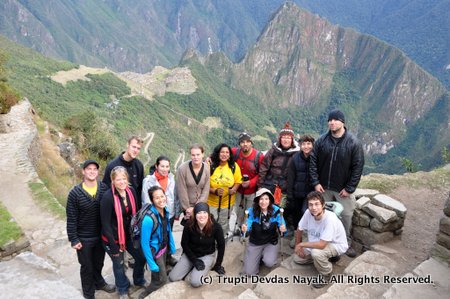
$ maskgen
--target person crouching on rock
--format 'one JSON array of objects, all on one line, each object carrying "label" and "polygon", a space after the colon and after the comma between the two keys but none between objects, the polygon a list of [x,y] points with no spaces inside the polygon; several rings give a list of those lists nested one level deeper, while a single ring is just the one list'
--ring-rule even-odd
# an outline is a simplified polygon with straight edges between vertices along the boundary
[{"label": "person crouching on rock", "polygon": [[286,232],[286,225],[280,214],[280,209],[274,203],[274,197],[270,190],[265,188],[261,188],[256,193],[253,206],[249,211],[247,223],[242,225],[242,232],[250,232],[250,239],[246,251],[244,261],[244,274],[249,275],[258,275],[260,262],[262,260],[265,265],[270,268],[276,264],[279,250],[278,241],[278,230],[282,233]]},{"label": "person crouching on rock", "polygon": [[[182,235],[181,245],[183,249],[183,253],[180,259],[168,276],[171,281],[177,281],[182,280],[190,271],[190,284],[194,287],[200,287],[202,284],[202,276],[206,276],[211,269],[224,276],[225,271],[222,265],[225,249],[225,241],[223,231],[221,225],[214,221],[210,213],[208,204],[199,201],[194,207],[194,217],[191,217],[188,222],[184,227]],[[216,246],[218,251],[216,258],[215,255]]]},{"label": "person crouching on rock", "polygon": [[[322,193],[315,191],[311,191],[306,197],[308,209],[304,214],[299,223],[296,233],[296,242],[294,258],[293,259],[295,263],[302,265],[310,264],[314,263],[315,267],[322,277],[322,280],[312,284],[313,288],[321,288],[327,285],[331,277],[332,269],[332,264],[328,259],[340,256],[347,251],[348,245],[344,226],[337,216],[331,211],[325,209],[325,202]],[[308,235],[308,242],[302,242],[303,230],[306,230]]]},{"label": "person crouching on rock", "polygon": [[119,295],[120,299],[128,298],[128,290],[130,286],[130,282],[125,273],[124,258],[125,251],[129,252],[135,261],[133,272],[134,285],[139,286],[144,286],[146,282],[144,276],[145,259],[140,249],[134,249],[129,231],[130,222],[132,217],[137,211],[137,199],[135,191],[129,184],[128,171],[122,166],[115,166],[111,172],[111,188],[106,191],[103,195],[100,204],[100,213],[102,228],[102,238],[105,249],[112,261],[115,282]]},{"label": "person crouching on rock", "polygon": [[[167,198],[163,189],[159,186],[152,186],[148,191],[149,198],[152,205],[149,212],[152,213],[157,217],[152,217],[148,214],[144,216],[142,224],[141,242],[141,246],[151,272],[151,284],[140,294],[139,299],[144,298],[151,293],[163,286],[168,281],[166,267],[167,256],[176,252],[175,244],[171,229],[169,211],[167,207]],[[157,226],[156,230],[153,229],[155,225]]]}]

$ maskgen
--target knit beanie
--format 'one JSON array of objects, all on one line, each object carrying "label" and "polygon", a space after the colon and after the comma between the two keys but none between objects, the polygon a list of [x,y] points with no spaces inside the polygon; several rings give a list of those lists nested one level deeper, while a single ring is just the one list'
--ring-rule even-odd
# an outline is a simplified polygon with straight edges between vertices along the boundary
[{"label": "knit beanie", "polygon": [[344,114],[340,110],[336,109],[330,112],[328,116],[328,121],[333,120],[331,119],[342,121],[340,122],[345,123],[345,118]]},{"label": "knit beanie", "polygon": [[294,132],[290,124],[290,122],[286,122],[284,128],[280,130],[279,136],[284,135],[290,135],[293,139],[294,135]]},{"label": "knit beanie", "polygon": [[203,211],[207,212],[209,215],[209,207],[207,203],[203,202],[201,202],[197,203],[194,207],[194,214],[195,216],[198,212]]}]

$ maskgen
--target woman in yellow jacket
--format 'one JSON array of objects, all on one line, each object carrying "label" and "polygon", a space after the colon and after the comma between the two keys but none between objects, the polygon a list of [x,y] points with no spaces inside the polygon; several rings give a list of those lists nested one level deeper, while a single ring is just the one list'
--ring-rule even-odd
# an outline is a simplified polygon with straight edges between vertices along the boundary
[{"label": "woman in yellow jacket", "polygon": [[229,228],[230,208],[234,205],[236,193],[238,188],[242,182],[242,175],[238,164],[234,160],[230,146],[226,144],[220,144],[215,147],[210,159],[211,161],[210,167],[211,171],[210,182],[210,193],[208,199],[208,204],[210,207],[211,213],[219,224],[221,225],[225,236],[229,233]]}]

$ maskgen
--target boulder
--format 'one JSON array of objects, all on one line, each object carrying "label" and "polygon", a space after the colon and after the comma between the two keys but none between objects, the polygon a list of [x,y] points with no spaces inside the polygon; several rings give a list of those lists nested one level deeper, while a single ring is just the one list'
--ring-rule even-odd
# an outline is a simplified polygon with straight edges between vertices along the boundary
[{"label": "boulder", "polygon": [[450,217],[444,216],[440,219],[439,226],[439,228],[440,232],[444,233],[450,236]]},{"label": "boulder", "polygon": [[450,217],[450,194],[449,192],[449,196],[446,201],[444,207],[444,214]]},{"label": "boulder", "polygon": [[356,225],[364,227],[368,227],[370,225],[371,217],[364,212],[358,209],[355,209],[353,214],[352,223]]},{"label": "boulder", "polygon": [[445,263],[450,264],[450,249],[445,248],[445,247],[435,243],[432,248],[431,252],[431,256],[436,259]]},{"label": "boulder", "polygon": [[437,235],[436,240],[437,243],[442,246],[448,249],[450,249],[450,236],[441,232],[440,231]]},{"label": "boulder", "polygon": [[367,197],[371,198],[376,195],[380,193],[378,190],[370,189],[363,189],[357,188],[353,194],[356,198],[357,199],[361,198],[362,197]]},{"label": "boulder", "polygon": [[370,198],[366,197],[363,197],[359,198],[356,202],[356,209],[361,209],[366,205],[370,203]]},{"label": "boulder", "polygon": [[384,223],[380,221],[376,218],[372,218],[370,221],[370,229],[371,229],[376,232],[380,232],[395,231],[403,227],[404,223],[404,218],[400,218],[396,221],[387,223]]},{"label": "boulder", "polygon": [[405,206],[400,202],[386,195],[382,194],[378,194],[373,197],[372,202],[374,204],[387,209],[395,211],[399,217],[405,217],[407,210]]},{"label": "boulder", "polygon": [[375,244],[384,243],[393,239],[395,237],[394,236],[393,232],[387,232],[377,233],[366,227],[354,226],[353,229],[353,238],[360,241],[363,245],[369,246]]},{"label": "boulder", "polygon": [[398,218],[397,214],[393,211],[382,207],[377,206],[373,204],[369,203],[362,208],[362,210],[369,214],[371,216],[378,219],[380,221],[384,223],[387,223],[392,222],[397,220]]}]

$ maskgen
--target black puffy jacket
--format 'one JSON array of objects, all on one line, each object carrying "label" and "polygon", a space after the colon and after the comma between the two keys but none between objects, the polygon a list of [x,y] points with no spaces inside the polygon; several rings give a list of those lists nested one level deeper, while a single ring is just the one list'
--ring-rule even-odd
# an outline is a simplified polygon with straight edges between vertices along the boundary
[{"label": "black puffy jacket", "polygon": [[303,152],[297,152],[293,157],[288,168],[287,185],[287,194],[288,200],[304,199],[309,192],[313,190],[313,188],[310,183],[309,166],[310,156],[306,157]]},{"label": "black puffy jacket", "polygon": [[323,188],[338,192],[345,188],[347,192],[352,193],[355,191],[362,174],[364,163],[364,155],[362,145],[356,137],[345,129],[344,135],[337,140],[332,137],[331,132],[324,134],[315,142],[314,148],[311,154],[310,169],[311,184],[315,186],[320,183]]}]

